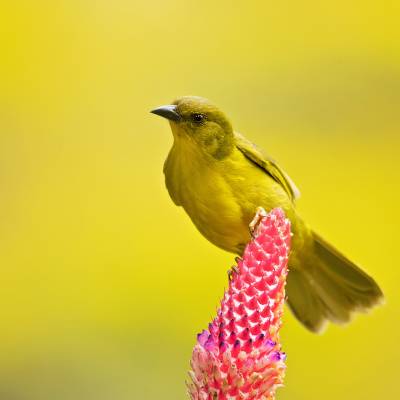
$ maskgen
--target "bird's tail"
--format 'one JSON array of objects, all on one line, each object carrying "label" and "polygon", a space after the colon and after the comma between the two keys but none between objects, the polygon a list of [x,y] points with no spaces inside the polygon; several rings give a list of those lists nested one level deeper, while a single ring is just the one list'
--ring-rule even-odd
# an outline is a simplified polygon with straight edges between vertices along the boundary
[{"label": "bird's tail", "polygon": [[302,269],[290,269],[287,282],[288,303],[292,311],[300,322],[313,332],[320,332],[328,320],[340,324],[344,324],[350,320],[353,312],[364,312],[383,301],[383,294],[376,282],[368,275],[315,233],[312,233],[314,241],[313,245],[314,253],[311,257],[302,260]]}]

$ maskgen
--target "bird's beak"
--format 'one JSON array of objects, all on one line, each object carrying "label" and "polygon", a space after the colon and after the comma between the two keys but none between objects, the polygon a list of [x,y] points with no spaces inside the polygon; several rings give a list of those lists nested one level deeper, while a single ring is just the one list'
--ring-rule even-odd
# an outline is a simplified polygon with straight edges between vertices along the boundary
[{"label": "bird's beak", "polygon": [[151,111],[151,113],[161,116],[169,120],[174,121],[176,122],[181,120],[181,117],[177,111],[177,106],[175,105],[165,105],[160,107],[159,107]]}]

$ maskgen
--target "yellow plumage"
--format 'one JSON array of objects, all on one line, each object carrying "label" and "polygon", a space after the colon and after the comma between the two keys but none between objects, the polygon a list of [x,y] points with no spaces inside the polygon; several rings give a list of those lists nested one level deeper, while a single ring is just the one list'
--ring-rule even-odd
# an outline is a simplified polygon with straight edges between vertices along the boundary
[{"label": "yellow plumage", "polygon": [[310,330],[319,331],[327,320],[340,323],[349,321],[352,311],[364,311],[382,299],[382,293],[373,279],[308,228],[295,210],[295,201],[299,194],[298,190],[285,172],[271,159],[263,154],[250,142],[241,135],[234,132],[226,116],[216,107],[205,99],[194,97],[183,97],[172,104],[152,111],[169,119],[174,137],[174,142],[164,166],[166,185],[170,195],[175,204],[183,207],[201,233],[211,242],[223,249],[240,255],[250,238],[249,225],[259,205],[267,210],[281,206],[291,221],[293,233],[292,250],[289,262],[290,272],[288,276],[288,302],[296,317]]}]

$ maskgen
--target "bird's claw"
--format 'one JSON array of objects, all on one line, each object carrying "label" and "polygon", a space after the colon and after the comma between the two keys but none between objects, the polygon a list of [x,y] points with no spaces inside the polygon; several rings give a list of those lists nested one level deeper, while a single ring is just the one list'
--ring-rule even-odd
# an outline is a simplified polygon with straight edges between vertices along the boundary
[{"label": "bird's claw", "polygon": [[229,281],[233,281],[232,280],[234,276],[235,275],[239,273],[239,270],[237,265],[235,265],[231,267],[228,271],[228,277]]},{"label": "bird's claw", "polygon": [[267,212],[262,207],[258,207],[256,211],[256,213],[252,221],[250,222],[249,227],[250,233],[253,238],[254,236],[258,226],[262,220],[263,218],[267,216]]}]

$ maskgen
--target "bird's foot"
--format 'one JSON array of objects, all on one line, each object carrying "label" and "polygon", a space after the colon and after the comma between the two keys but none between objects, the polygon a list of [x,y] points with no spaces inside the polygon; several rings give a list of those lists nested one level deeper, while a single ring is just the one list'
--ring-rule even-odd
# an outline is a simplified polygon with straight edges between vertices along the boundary
[{"label": "bird's foot", "polygon": [[256,211],[255,217],[253,219],[250,223],[249,226],[250,233],[253,238],[254,236],[258,226],[263,218],[267,216],[267,212],[262,207],[258,207]]},{"label": "bird's foot", "polygon": [[228,275],[229,281],[231,281],[235,275],[239,274],[240,272],[239,262],[242,261],[241,257],[237,256],[236,258],[235,256],[235,260],[237,264],[231,267],[228,271]]},{"label": "bird's foot", "polygon": [[239,269],[237,265],[235,265],[231,267],[228,271],[228,277],[229,281],[232,281],[235,275],[239,274]]}]

